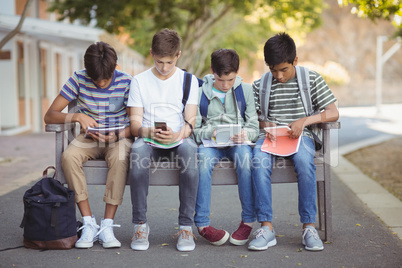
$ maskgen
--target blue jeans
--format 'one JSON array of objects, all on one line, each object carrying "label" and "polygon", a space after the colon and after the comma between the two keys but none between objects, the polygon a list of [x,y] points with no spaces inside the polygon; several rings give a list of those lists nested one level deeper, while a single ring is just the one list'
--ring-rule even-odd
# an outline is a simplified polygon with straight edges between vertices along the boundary
[{"label": "blue jeans", "polygon": [[188,138],[184,140],[182,144],[171,149],[159,149],[148,144],[140,137],[133,143],[130,156],[130,164],[128,177],[130,184],[132,207],[132,222],[136,224],[141,222],[146,223],[147,221],[146,215],[147,209],[147,200],[149,184],[149,174],[151,161],[177,161],[180,168],[179,181],[179,200],[180,202],[178,223],[182,226],[193,226],[194,214],[198,184],[197,148],[196,144],[193,140]]},{"label": "blue jeans", "polygon": [[251,165],[252,151],[251,147],[247,145],[243,145],[220,148],[206,148],[201,144],[198,150],[199,156],[199,182],[196,206],[195,210],[196,212],[194,220],[197,227],[203,227],[211,225],[209,217],[210,213],[211,193],[211,179],[214,167],[222,158],[228,158],[234,162],[238,179],[238,188],[242,209],[241,215],[243,222],[249,223],[255,221],[256,219],[254,212],[251,173]]},{"label": "blue jeans", "polygon": [[[300,143],[299,149],[297,153],[288,157],[288,158],[292,160],[298,180],[298,190],[299,194],[298,203],[298,207],[301,223],[315,223],[315,219],[317,211],[316,200],[317,196],[316,179],[314,160],[315,151],[314,147],[314,143],[311,138],[303,136]],[[275,156],[261,151],[261,147],[265,139],[259,139],[256,143],[256,145],[253,150],[253,155],[252,174],[254,190],[254,198],[256,212],[258,221],[261,222],[267,221],[272,222],[272,200],[271,177],[273,164],[275,160]]]}]

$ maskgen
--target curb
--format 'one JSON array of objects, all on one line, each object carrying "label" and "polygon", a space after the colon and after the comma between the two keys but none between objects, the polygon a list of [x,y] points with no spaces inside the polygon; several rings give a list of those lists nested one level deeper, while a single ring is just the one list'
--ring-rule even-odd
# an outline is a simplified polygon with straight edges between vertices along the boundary
[{"label": "curb", "polygon": [[371,139],[365,140],[361,142],[339,148],[339,157],[337,166],[333,166],[332,169],[341,181],[347,185],[349,189],[351,189],[361,201],[387,225],[390,230],[402,240],[402,202],[375,181],[361,172],[356,166],[346,159],[343,155],[358,149],[378,144],[394,137],[393,135],[384,135]]}]

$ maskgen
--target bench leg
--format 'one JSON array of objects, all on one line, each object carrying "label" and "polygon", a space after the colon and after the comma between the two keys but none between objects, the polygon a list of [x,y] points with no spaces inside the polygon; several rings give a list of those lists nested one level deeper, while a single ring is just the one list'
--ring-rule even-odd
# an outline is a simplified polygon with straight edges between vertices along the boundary
[{"label": "bench leg", "polygon": [[320,181],[318,182],[317,183],[317,194],[318,206],[318,210],[319,226],[318,224],[319,230],[325,230],[325,223],[326,225],[325,216],[326,216],[325,213],[325,189],[324,182]]},{"label": "bench leg", "polygon": [[324,183],[325,187],[324,185],[325,191],[324,189],[325,196],[324,200],[325,218],[325,241],[332,241],[332,211],[331,194],[331,190],[330,183],[331,185],[330,179],[331,181],[330,170],[329,165],[325,164],[327,165],[325,172],[327,172]]}]

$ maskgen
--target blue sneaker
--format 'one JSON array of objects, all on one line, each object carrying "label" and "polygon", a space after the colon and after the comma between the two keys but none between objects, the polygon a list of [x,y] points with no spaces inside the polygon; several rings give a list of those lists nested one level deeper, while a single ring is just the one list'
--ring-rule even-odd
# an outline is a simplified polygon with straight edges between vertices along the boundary
[{"label": "blue sneaker", "polygon": [[264,250],[268,249],[268,248],[276,245],[277,243],[274,230],[272,232],[268,226],[263,226],[260,228],[254,233],[256,236],[249,244],[248,249],[251,250],[255,250],[259,251],[260,250]]},{"label": "blue sneaker", "polygon": [[314,251],[320,251],[324,249],[323,243],[320,238],[316,230],[313,226],[305,226],[307,227],[303,230],[302,239],[302,244],[305,245],[305,249],[307,250]]}]

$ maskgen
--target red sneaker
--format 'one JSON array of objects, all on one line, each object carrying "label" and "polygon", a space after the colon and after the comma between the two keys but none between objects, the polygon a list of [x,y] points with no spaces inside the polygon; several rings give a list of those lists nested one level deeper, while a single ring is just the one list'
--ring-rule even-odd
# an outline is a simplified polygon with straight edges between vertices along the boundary
[{"label": "red sneaker", "polygon": [[213,245],[214,245],[218,246],[223,244],[227,241],[229,237],[229,233],[227,231],[213,228],[212,226],[208,226],[204,228],[203,228],[201,232],[199,232],[200,235],[206,239]]},{"label": "red sneaker", "polygon": [[250,234],[253,228],[247,225],[242,221],[239,226],[237,230],[235,232],[234,231],[230,237],[230,243],[231,243],[235,245],[242,245],[246,244],[249,239]]}]

